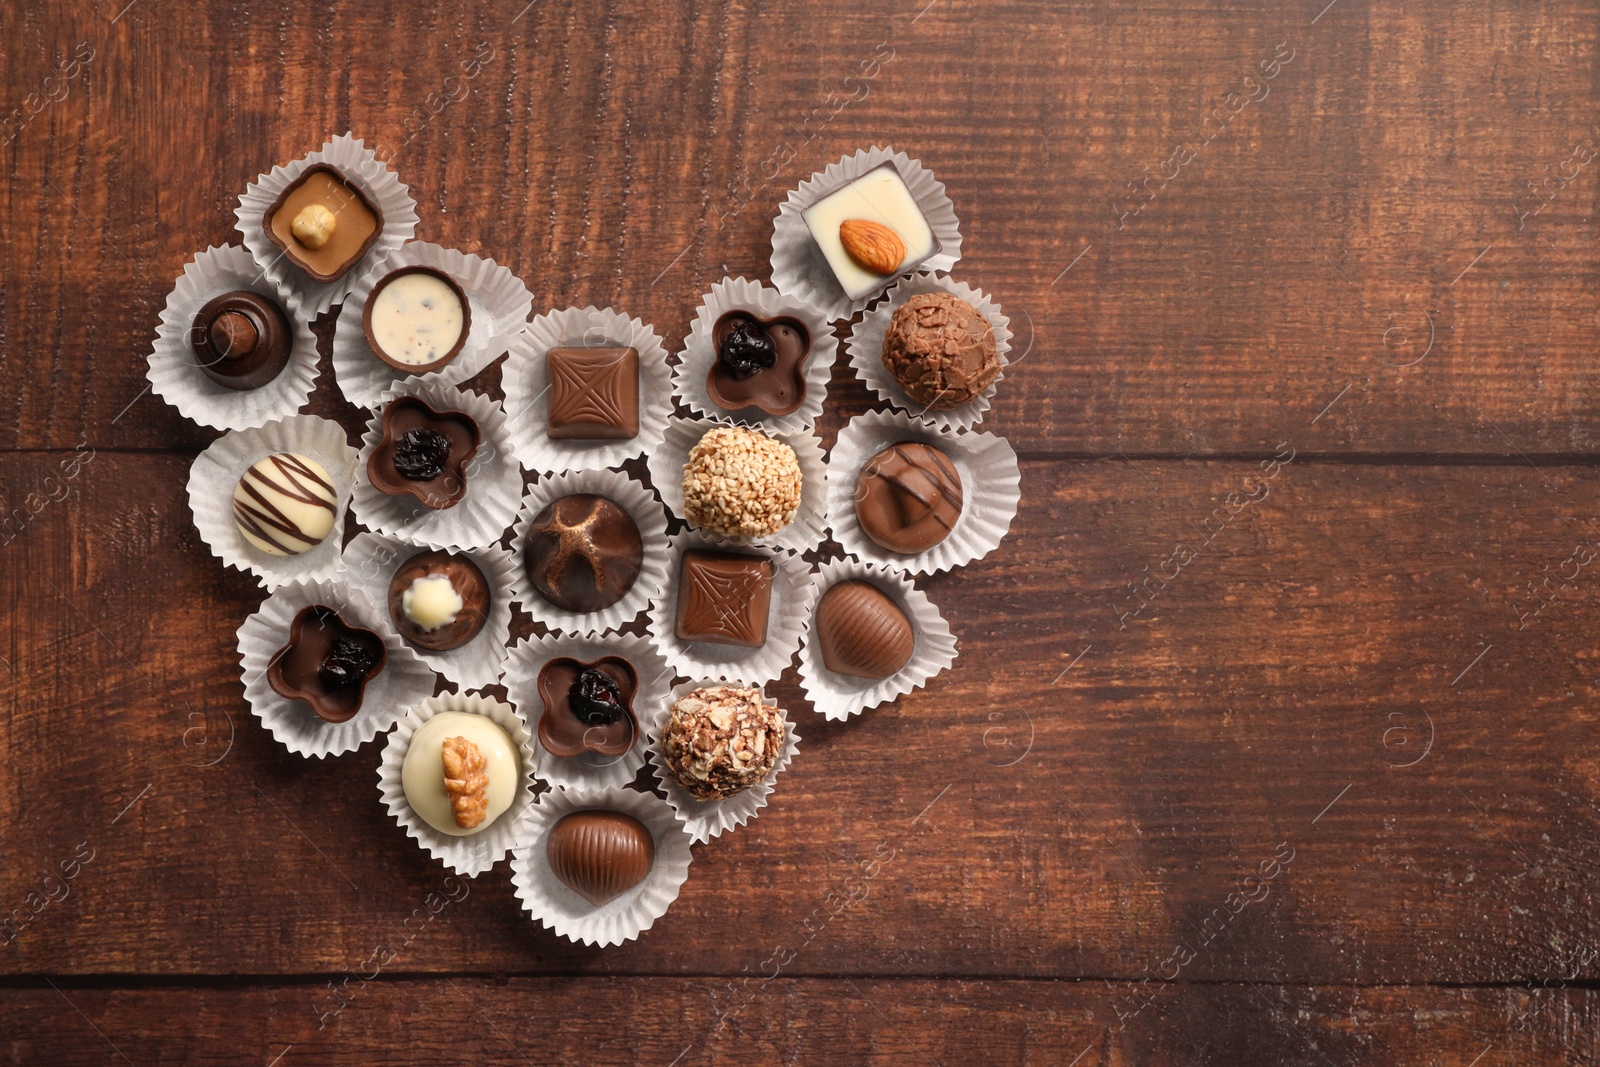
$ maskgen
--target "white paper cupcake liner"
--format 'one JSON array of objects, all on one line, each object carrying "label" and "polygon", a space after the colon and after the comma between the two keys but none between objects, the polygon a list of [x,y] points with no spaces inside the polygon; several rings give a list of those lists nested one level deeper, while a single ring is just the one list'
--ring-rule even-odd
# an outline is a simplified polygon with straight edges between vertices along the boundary
[{"label": "white paper cupcake liner", "polygon": [[[845,343],[850,362],[858,377],[882,399],[941,429],[968,429],[980,424],[988,411],[1007,364],[1011,335],[1008,318],[993,301],[982,292],[942,274],[920,273],[901,280],[889,289],[883,302],[871,308],[853,328]],[[1001,375],[973,400],[947,410],[932,410],[908,397],[885,366],[882,357],[884,338],[893,314],[914,295],[943,291],[950,293],[974,307],[988,322],[993,332],[1001,368]]]},{"label": "white paper cupcake liner", "polygon": [[296,413],[309,399],[318,377],[316,340],[303,316],[284,309],[289,322],[291,346],[288,362],[273,380],[254,389],[234,390],[214,382],[204,374],[189,342],[189,333],[201,308],[210,300],[224,293],[247,290],[281,303],[283,298],[244,247],[230,245],[209,247],[186,266],[169,294],[161,316],[147,374],[153,391],[185,417],[198,424],[225,430],[249,428]]},{"label": "white paper cupcake liner", "polygon": [[[656,449],[672,411],[671,374],[663,341],[649,325],[609,308],[588,307],[552,310],[535,318],[523,337],[514,342],[502,373],[508,420],[516,447],[526,466],[540,472],[611,468]],[[640,377],[639,433],[627,440],[554,440],[548,437],[548,382],[546,353],[554,347],[606,347],[632,347],[638,352]]]},{"label": "white paper cupcake liner", "polygon": [[[529,638],[513,647],[504,683],[511,699],[523,713],[531,729],[535,776],[547,783],[566,788],[620,788],[634,781],[646,758],[648,725],[670,701],[671,671],[647,637],[618,634],[602,637],[549,636]],[[633,664],[639,681],[632,704],[638,728],[635,745],[622,756],[605,756],[590,752],[574,757],[559,757],[543,748],[537,730],[545,708],[537,683],[542,666],[559,657],[570,657],[586,663],[608,656],[621,657]]]},{"label": "white paper cupcake liner", "polygon": [[[1016,454],[1004,437],[987,433],[940,430],[897,410],[862,414],[851,420],[840,433],[829,459],[827,492],[829,524],[835,538],[845,551],[863,560],[914,575],[936,573],[980,559],[999,546],[1016,514],[1020,496],[1020,474]],[[936,446],[950,458],[960,477],[964,504],[953,531],[942,541],[922,553],[904,554],[883,549],[861,530],[855,507],[859,470],[880,450],[908,440]]]},{"label": "white paper cupcake liner", "polygon": [[[863,560],[915,575],[937,573],[981,558],[999,546],[1015,516],[1020,496],[1020,474],[1016,454],[1004,438],[988,433],[943,431],[899,411],[865,413],[851,420],[840,433],[829,459],[827,494],[829,523],[834,537],[846,552]],[[880,450],[908,440],[936,446],[950,458],[960,476],[964,505],[954,528],[944,540],[919,554],[904,554],[883,549],[861,530],[855,507],[859,470]]]},{"label": "white paper cupcake liner", "polygon": [[[389,257],[414,234],[418,220],[415,202],[398,176],[359,139],[346,132],[323,145],[320,150],[259,176],[242,194],[235,212],[246,249],[287,301],[291,310],[307,319],[314,319],[382,268]],[[293,264],[266,234],[263,224],[265,213],[294,181],[315,163],[327,163],[360,188],[382,213],[381,231],[365,255],[338,279],[324,283],[315,281]]]},{"label": "white paper cupcake liner", "polygon": [[[506,661],[517,569],[508,551],[494,546],[460,551],[475,562],[489,583],[491,596],[488,618],[480,633],[460,647],[442,652],[408,645],[425,664],[464,690],[497,683]],[[395,573],[407,560],[430,549],[372,533],[361,533],[344,549],[337,578],[368,596],[381,611],[387,611],[389,585]]]},{"label": "white paper cupcake liner", "polygon": [[[446,693],[430,698],[410,709],[389,734],[381,758],[378,776],[380,795],[388,812],[420,846],[454,872],[469,878],[488,871],[523,838],[534,807],[532,764],[529,728],[520,714],[509,704],[477,693],[459,694]],[[514,801],[488,828],[474,834],[460,836],[441,833],[414,811],[405,793],[402,778],[402,766],[415,732],[424,724],[442,712],[458,712],[485,716],[507,732],[522,764]]]},{"label": "white paper cupcake liner", "polygon": [[818,639],[815,608],[810,619],[800,654],[800,683],[815,711],[834,721],[842,721],[921,687],[953,663],[957,654],[957,642],[945,620],[930,599],[904,573],[847,557],[823,565],[813,577],[813,605],[834,585],[845,580],[857,579],[868,582],[890,597],[910,619],[916,643],[910,660],[898,673],[878,681],[835,673],[824,666]]},{"label": "white paper cupcake liner", "polygon": [[[809,431],[821,413],[839,343],[829,319],[816,308],[781,294],[775,289],[744,278],[725,278],[712,287],[700,304],[673,375],[674,395],[697,416],[720,417],[762,427],[770,433]],[[763,320],[789,316],[803,323],[811,337],[811,351],[803,367],[805,390],[803,403],[793,412],[779,417],[751,407],[729,411],[712,400],[706,387],[706,377],[718,358],[712,335],[717,320],[730,311],[746,311]]]},{"label": "white paper cupcake liner", "polygon": [[[351,752],[393,725],[409,707],[431,696],[437,677],[401,640],[389,624],[385,613],[363,593],[335,580],[293,582],[276,589],[237,631],[245,695],[253,713],[279,742],[297,755],[319,758]],[[288,643],[292,621],[303,608],[315,605],[331,607],[348,623],[380,634],[387,651],[386,665],[366,683],[361,709],[343,724],[320,720],[304,702],[278,695],[266,680],[266,670],[273,657]]]},{"label": "white paper cupcake liner", "polygon": [[828,193],[892,159],[933,233],[941,251],[915,267],[919,270],[948,270],[960,259],[962,239],[954,209],[942,184],[920,162],[890,148],[874,147],[848,155],[800,184],[786,199],[774,221],[771,261],[773,283],[780,292],[820,309],[830,320],[847,318],[866,307],[881,295],[881,289],[853,301],[846,295],[808,230],[801,213]]},{"label": "white paper cupcake liner", "polygon": [[[621,944],[638,936],[666,913],[687,877],[691,856],[689,836],[667,803],[652,794],[617,788],[601,789],[556,789],[542,794],[534,807],[521,845],[513,852],[512,867],[516,896],[528,912],[546,928],[569,940],[599,947]],[[574,811],[609,810],[633,816],[651,832],[654,840],[654,863],[648,876],[637,886],[603,905],[595,906],[561,882],[550,868],[546,852],[548,833],[560,819]]]},{"label": "white paper cupcake liner", "polygon": [[[504,413],[497,401],[438,381],[408,381],[385,393],[365,432],[359,457],[353,503],[356,518],[375,533],[437,548],[480,548],[498,541],[515,519],[522,492],[522,471],[506,432]],[[480,445],[466,466],[466,493],[454,506],[439,510],[427,508],[413,496],[384,494],[367,477],[367,461],[382,439],[382,406],[401,396],[417,398],[437,411],[461,411],[476,420],[480,431]]]},{"label": "white paper cupcake liner", "polygon": [[[597,635],[622,628],[660,599],[669,581],[666,514],[649,488],[620,471],[581,470],[544,477],[528,489],[516,522],[510,550],[517,569],[516,600],[538,621],[554,631],[574,636]],[[643,558],[640,573],[628,593],[612,605],[595,612],[571,612],[547,601],[532,585],[526,573],[527,540],[534,519],[549,503],[571,494],[592,494],[605,497],[628,512],[638,527],[643,545]]]},{"label": "white paper cupcake liner", "polygon": [[[354,287],[340,310],[332,347],[334,375],[342,394],[358,407],[375,408],[387,392],[413,382],[456,385],[473,377],[508,350],[513,340],[524,333],[534,296],[519,278],[494,260],[414,240],[401,246],[384,264]],[[378,282],[394,270],[410,266],[428,267],[452,277],[466,295],[470,311],[467,339],[457,357],[440,369],[422,374],[408,374],[382,361],[369,347],[363,327],[364,305]]]},{"label": "white paper cupcake liner", "polygon": [[695,689],[720,683],[700,679],[676,686],[652,727],[649,750],[652,774],[694,843],[701,843],[743,826],[754,818],[766,805],[780,775],[789,765],[797,752],[800,738],[788,714],[784,712],[784,743],[773,768],[764,779],[736,795],[719,800],[698,800],[666,774],[665,761],[660,746],[671,703]]},{"label": "white paper cupcake liner", "polygon": [[698,677],[760,685],[777,679],[791,663],[813,609],[809,565],[798,556],[772,550],[748,549],[752,554],[768,556],[775,565],[766,641],[759,649],[686,641],[677,637],[675,625],[680,566],[684,551],[695,548],[743,551],[689,530],[672,537],[668,557],[668,587],[655,613],[650,635],[667,663],[679,676]]},{"label": "white paper cupcake liner", "polygon": [[[708,538],[728,548],[757,547],[782,549],[792,553],[800,553],[818,546],[826,538],[826,463],[820,441],[813,430],[784,432],[767,431],[767,435],[790,446],[795,454],[802,476],[800,504],[795,519],[775,534],[759,538],[726,537],[708,529],[692,527]],[[683,469],[691,450],[709,430],[721,426],[745,424],[722,420],[675,419],[668,424],[661,446],[649,455],[648,462],[653,486],[674,515],[684,519]]]},{"label": "white paper cupcake liner", "polygon": [[[192,463],[187,491],[198,532],[214,554],[228,566],[252,573],[268,591],[295,580],[314,580],[334,577],[341,550],[346,508],[351,498],[357,455],[338,423],[312,415],[294,415],[257,427],[231,431],[215,441]],[[296,556],[271,556],[251,546],[244,538],[233,515],[233,495],[242,475],[258,460],[273,453],[303,453],[324,467],[338,492],[333,528],[317,546]]]}]

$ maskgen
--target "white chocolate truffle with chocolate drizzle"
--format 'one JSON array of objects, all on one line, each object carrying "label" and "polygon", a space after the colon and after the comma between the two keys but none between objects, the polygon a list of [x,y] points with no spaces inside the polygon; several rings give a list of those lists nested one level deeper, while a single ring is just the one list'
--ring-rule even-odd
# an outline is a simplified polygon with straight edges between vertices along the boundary
[{"label": "white chocolate truffle with chocolate drizzle", "polygon": [[273,556],[295,556],[317,546],[331,531],[336,517],[337,495],[327,471],[312,458],[296,453],[276,453],[256,461],[240,479],[233,496],[233,514],[244,539],[258,550]]},{"label": "white chocolate truffle with chocolate drizzle", "polygon": [[[464,836],[484,831],[512,806],[521,775],[520,759],[507,731],[486,716],[461,712],[441,712],[421,725],[412,737],[401,767],[402,788],[412,809],[437,831],[453,836]],[[445,756],[448,745],[460,776],[452,777]]]}]

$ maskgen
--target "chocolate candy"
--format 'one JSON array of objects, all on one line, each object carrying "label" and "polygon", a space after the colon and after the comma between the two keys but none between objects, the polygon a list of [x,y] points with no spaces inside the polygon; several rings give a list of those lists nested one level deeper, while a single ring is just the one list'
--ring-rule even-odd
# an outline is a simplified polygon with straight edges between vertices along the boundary
[{"label": "chocolate candy", "polygon": [[277,453],[258,460],[242,476],[233,495],[233,513],[240,532],[248,543],[271,556],[298,555],[318,545],[330,533],[336,517],[337,495],[326,470],[312,458],[296,453]]},{"label": "chocolate candy", "polygon": [[908,554],[919,553],[943,541],[953,529],[962,511],[963,497],[959,474],[947,455],[933,446],[918,442],[901,442],[879,452],[861,469],[855,499],[856,512],[862,530],[873,542],[890,551]]},{"label": "chocolate candy", "polygon": [[883,341],[882,362],[910,399],[933,410],[946,410],[971,401],[985,391],[1001,372],[995,336],[987,320],[967,303],[949,292],[915,294],[893,314]]},{"label": "chocolate candy", "polygon": [[824,666],[835,673],[872,680],[882,680],[899,672],[911,658],[916,643],[911,622],[896,602],[871,583],[854,579],[837,582],[822,595],[815,610],[818,642]]},{"label": "chocolate candy", "polygon": [[558,440],[614,440],[634,438],[639,432],[640,398],[638,351],[631,347],[557,347],[547,351],[547,437]]},{"label": "chocolate candy", "polygon": [[342,276],[364,256],[378,238],[382,224],[382,213],[355,181],[348,180],[337,168],[327,164],[314,164],[284,191],[263,216],[264,232],[295,266],[317,282],[332,282]]},{"label": "chocolate candy", "polygon": [[760,688],[721,685],[694,689],[673,703],[660,745],[665,774],[697,800],[719,800],[736,795],[765,779],[775,766],[783,744],[784,720],[781,709],[764,703]]},{"label": "chocolate candy", "polygon": [[387,651],[379,634],[346,623],[333,608],[314,604],[300,610],[291,623],[288,643],[274,655],[265,672],[270,687],[281,696],[304,701],[318,717],[332,724],[347,721],[361,709],[366,682],[385,667]]},{"label": "chocolate candy", "polygon": [[362,325],[369,348],[387,365],[410,374],[422,374],[442,368],[455,359],[467,340],[471,319],[470,305],[460,285],[447,274],[422,266],[406,266],[386,274],[374,287],[363,306]]},{"label": "chocolate candy", "polygon": [[654,864],[654,841],[649,829],[629,814],[606,810],[584,810],[567,814],[551,828],[546,843],[546,856],[552,872],[560,881],[595,906],[607,903],[643,882]]},{"label": "chocolate candy", "polygon": [[189,342],[202,373],[211,380],[228,389],[245,390],[257,388],[273,380],[288,363],[292,347],[291,326],[282,308],[272,300],[247,289],[217,295],[206,303],[195,316],[189,335]]},{"label": "chocolate candy", "polygon": [[713,326],[712,339],[718,355],[707,374],[706,389],[713,403],[732,411],[752,407],[773,415],[787,415],[798,409],[805,399],[804,364],[811,352],[810,336],[802,322],[786,317],[764,320],[738,310],[722,315]]},{"label": "chocolate candy", "polygon": [[461,647],[473,639],[486,624],[491,602],[490,586],[482,571],[470,557],[443,550],[432,550],[412,556],[395,571],[390,584],[387,601],[390,614],[400,635],[413,646],[432,651],[446,651]]},{"label": "chocolate candy", "polygon": [[692,549],[685,552],[680,565],[675,633],[682,640],[743,647],[761,647],[766,641],[773,577],[776,569],[769,558],[748,554]]},{"label": "chocolate candy", "polygon": [[796,518],[802,495],[803,474],[791,445],[756,430],[740,426],[718,425],[707,431],[689,452],[683,470],[684,517],[693,525],[730,537],[763,537],[776,533]]},{"label": "chocolate candy", "polygon": [[367,470],[370,483],[382,492],[392,496],[409,495],[431,510],[444,510],[456,505],[467,492],[467,464],[480,445],[480,430],[474,419],[462,411],[438,411],[416,397],[400,396],[391,401],[381,415],[381,439],[368,458]]},{"label": "chocolate candy", "polygon": [[525,567],[533,588],[550,603],[569,612],[594,612],[616,603],[633,587],[643,565],[643,542],[634,518],[623,508],[607,498],[591,494],[572,494],[553,501],[535,516],[528,535]]},{"label": "chocolate candy", "polygon": [[480,714],[444,710],[423,723],[412,736],[401,767],[401,785],[412,810],[436,830],[456,837],[485,831],[512,806],[522,777],[520,755],[507,732],[490,718]]},{"label": "chocolate candy", "polygon": [[[941,250],[935,236],[894,163],[889,160],[856,179],[835,188],[801,213],[803,218],[822,255],[849,299],[857,300],[887,285],[892,277],[910,271]],[[882,239],[867,241],[877,230],[887,230],[899,243]],[[886,260],[881,254],[888,247],[895,250]],[[847,248],[845,237],[848,233],[855,237]],[[865,227],[847,225],[854,222],[870,223]]]},{"label": "chocolate candy", "polygon": [[545,707],[537,729],[541,746],[557,757],[575,757],[591,751],[603,756],[620,756],[630,751],[639,733],[633,703],[638,687],[637,672],[630,662],[619,657],[607,657],[588,663],[569,657],[559,657],[546,663],[538,674],[537,686]]}]

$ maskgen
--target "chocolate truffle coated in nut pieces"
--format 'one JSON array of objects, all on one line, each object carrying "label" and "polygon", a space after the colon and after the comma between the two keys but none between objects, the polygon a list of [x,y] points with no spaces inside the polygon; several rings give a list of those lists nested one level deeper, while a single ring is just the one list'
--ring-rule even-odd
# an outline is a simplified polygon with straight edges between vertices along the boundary
[{"label": "chocolate truffle coated in nut pieces", "polygon": [[879,546],[894,552],[914,555],[942,542],[956,526],[964,503],[960,476],[949,457],[933,446],[919,442],[901,442],[878,452],[860,471],[855,499],[856,512],[862,531]]},{"label": "chocolate truffle coated in nut pieces", "polygon": [[816,611],[818,642],[824,666],[834,673],[872,680],[883,680],[899,672],[911,658],[915,644],[913,629],[909,619],[896,602],[874,585],[860,580],[844,580],[830,587],[819,600]]},{"label": "chocolate truffle coated in nut pieces", "polygon": [[667,775],[693,797],[703,801],[727,799],[765,779],[775,765],[783,745],[784,717],[780,708],[765,704],[760,688],[719,685],[692,690],[673,703],[660,746]]},{"label": "chocolate truffle coated in nut pieces", "polygon": [[1001,371],[994,333],[986,319],[967,303],[951,293],[941,291],[914,295],[893,314],[884,338],[882,356],[884,365],[912,401],[934,410],[946,410],[971,401],[995,381]]},{"label": "chocolate truffle coated in nut pieces", "polygon": [[688,523],[728,537],[764,537],[777,533],[796,518],[801,497],[802,475],[793,448],[756,430],[733,426],[720,426],[707,431],[689,453],[683,472],[684,512]]},{"label": "chocolate truffle coated in nut pieces", "polygon": [[529,531],[524,565],[533,588],[551,604],[571,612],[594,612],[610,606],[624,597],[636,582],[644,560],[641,534],[631,514],[608,498],[591,494],[572,494],[553,501],[536,515]]},{"label": "chocolate truffle coated in nut pieces", "polygon": [[590,903],[598,907],[620,896],[645,880],[654,863],[654,840],[649,829],[631,815],[607,810],[574,811],[555,823],[546,840],[546,858],[555,877]]}]

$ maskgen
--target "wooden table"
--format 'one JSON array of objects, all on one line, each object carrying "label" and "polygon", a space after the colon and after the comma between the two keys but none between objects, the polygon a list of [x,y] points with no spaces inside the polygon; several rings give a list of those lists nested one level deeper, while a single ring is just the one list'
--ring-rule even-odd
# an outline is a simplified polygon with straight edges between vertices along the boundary
[{"label": "wooden table", "polygon": [[[630,1063],[1471,1064],[1600,1063],[1600,721],[1597,304],[1597,26],[1592,3],[1338,0],[817,4],[324,4],[114,0],[96,5],[10,4],[0,11],[6,181],[0,290],[0,600],[8,619],[0,643],[0,905],[13,916],[0,947],[0,1062],[48,1064]],[[961,658],[934,686],[841,725],[811,714],[790,674],[772,691],[795,712],[805,743],[768,810],[745,830],[696,849],[688,883],[668,914],[635,943],[599,952],[553,938],[519,911],[504,866],[469,883],[452,880],[389,820],[374,790],[378,745],[321,763],[289,756],[247,711],[234,633],[263,593],[213,558],[193,527],[183,488],[191,459],[213,438],[145,391],[145,360],[165,293],[195,251],[232,240],[235,197],[256,174],[349,129],[381,147],[419,200],[420,238],[495,257],[529,283],[539,309],[596,303],[644,317],[676,348],[702,293],[723,275],[767,276],[771,217],[789,188],[842,155],[878,142],[909,150],[945,181],[963,223],[962,279],[997,296],[1019,336],[990,420],[1021,453],[1024,502],[1004,546],[978,564],[922,582],[960,637]],[[873,402],[840,361],[822,437]],[[311,410],[358,428],[325,364]]]}]

